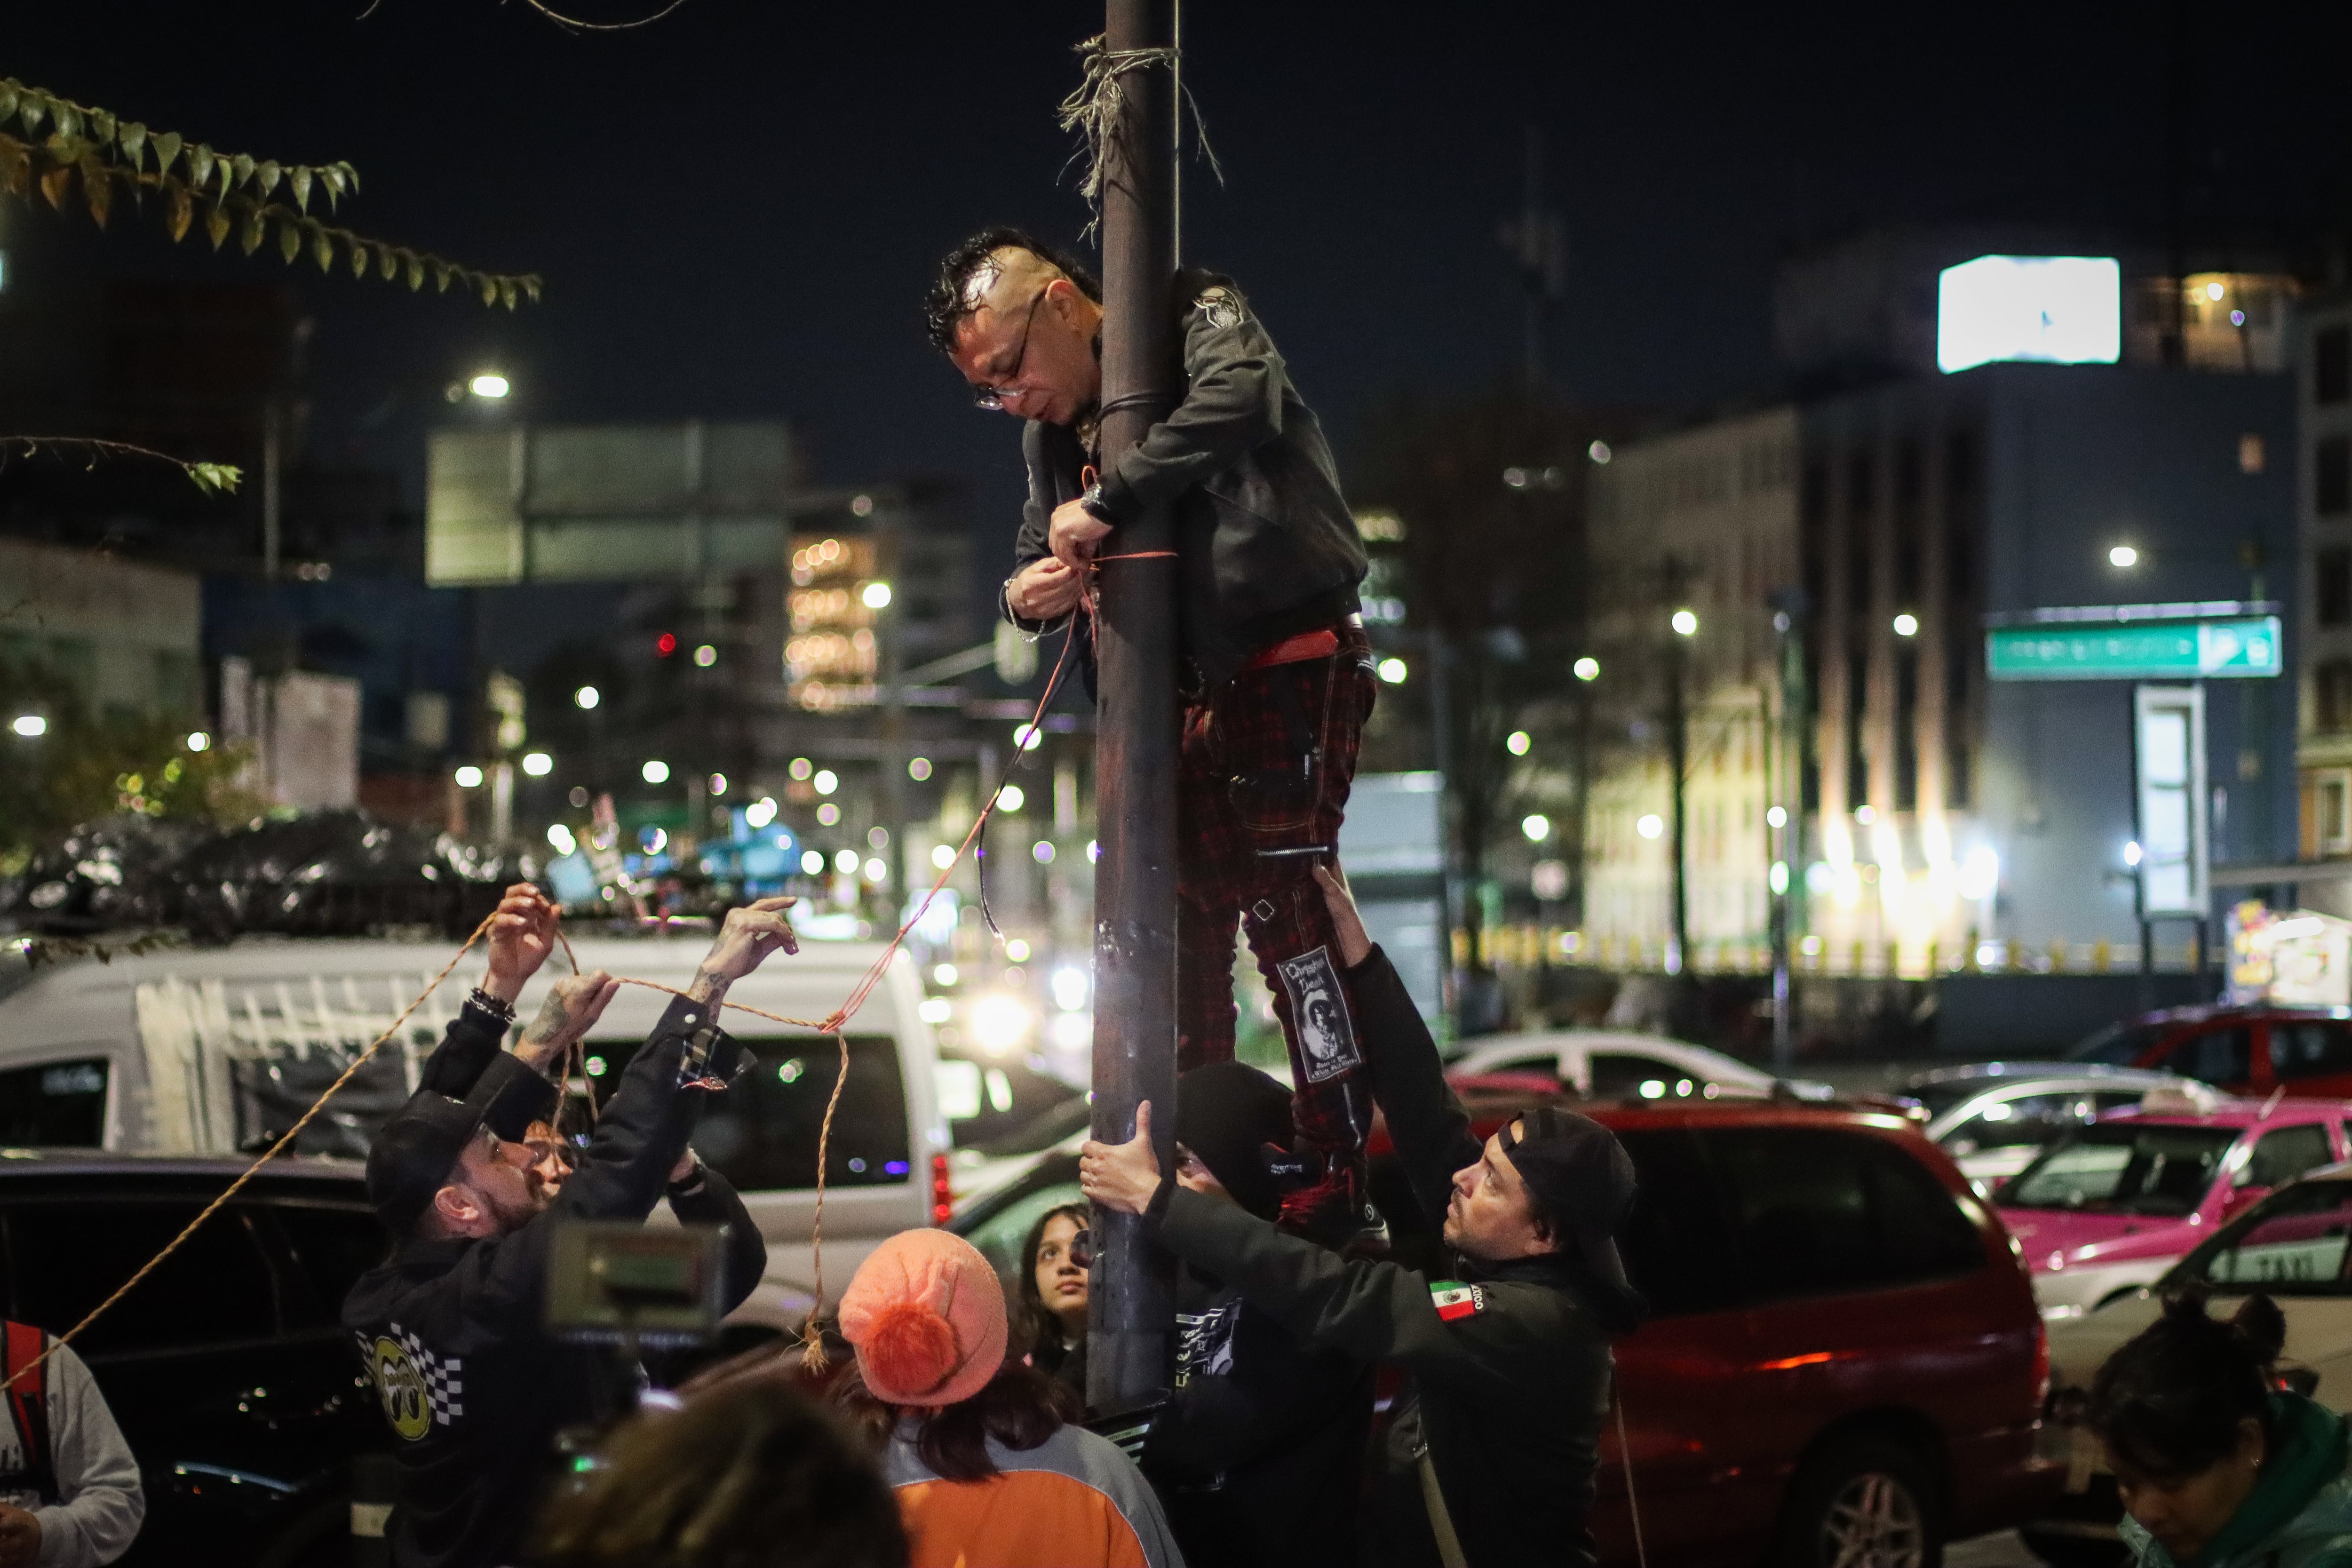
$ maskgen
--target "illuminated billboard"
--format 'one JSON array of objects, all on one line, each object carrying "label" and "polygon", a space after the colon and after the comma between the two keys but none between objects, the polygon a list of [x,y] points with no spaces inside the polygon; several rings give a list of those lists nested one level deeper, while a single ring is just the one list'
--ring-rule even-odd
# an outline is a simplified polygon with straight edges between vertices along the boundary
[{"label": "illuminated billboard", "polygon": [[2118,261],[2110,258],[1984,256],[1940,272],[1937,356],[1941,371],[1951,373],[1992,362],[2024,361],[2065,363],[2114,363],[2121,351],[2121,278]]}]

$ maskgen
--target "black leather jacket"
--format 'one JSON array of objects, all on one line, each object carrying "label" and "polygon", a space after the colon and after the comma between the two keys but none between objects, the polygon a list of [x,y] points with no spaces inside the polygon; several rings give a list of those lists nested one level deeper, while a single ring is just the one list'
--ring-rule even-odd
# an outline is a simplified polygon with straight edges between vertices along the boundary
[{"label": "black leather jacket", "polygon": [[[1187,268],[1175,280],[1182,314],[1184,392],[1179,405],[1102,474],[1100,507],[1115,526],[1164,504],[1174,507],[1180,577],[1179,647],[1202,684],[1222,683],[1253,654],[1297,632],[1329,625],[1354,612],[1368,561],[1318,421],[1290,382],[1283,358],[1239,291],[1221,275]],[[1049,553],[1048,527],[1053,510],[1082,494],[1081,469],[1093,459],[1074,429],[1031,420],[1023,432],[1029,492],[1014,549],[1014,571]],[[1013,615],[1000,601],[1007,619],[1033,632],[1045,627]],[[1104,554],[1119,549],[1116,530],[1102,544]]]}]

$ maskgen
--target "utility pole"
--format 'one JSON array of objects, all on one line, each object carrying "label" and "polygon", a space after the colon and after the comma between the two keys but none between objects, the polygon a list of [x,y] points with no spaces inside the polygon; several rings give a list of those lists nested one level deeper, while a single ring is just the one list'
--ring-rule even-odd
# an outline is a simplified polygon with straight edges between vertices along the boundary
[{"label": "utility pole", "polygon": [[[1161,1171],[1172,1170],[1175,1075],[1176,769],[1175,559],[1172,521],[1164,507],[1116,531],[1096,580],[1099,598],[1097,886],[1093,1136],[1115,1143],[1132,1137],[1138,1102],[1152,1103],[1154,1147]],[[1138,51],[1173,50],[1176,0],[1108,0],[1105,46],[1118,74],[1118,114],[1104,139],[1101,225],[1104,289],[1100,458],[1110,463],[1176,405],[1179,365],[1174,302],[1174,62],[1137,61]],[[1147,1237],[1139,1218],[1096,1208],[1092,1219],[1095,1251],[1089,1305],[1087,1404],[1099,1413],[1125,1411],[1150,1402],[1166,1388],[1173,1310],[1171,1263]]]},{"label": "utility pole", "polygon": [[1531,400],[1543,390],[1549,380],[1546,325],[1550,312],[1564,296],[1567,253],[1565,225],[1560,213],[1545,207],[1542,131],[1532,122],[1524,129],[1523,205],[1519,216],[1502,224],[1498,237],[1512,252],[1524,291],[1522,341],[1524,389]]},{"label": "utility pole", "polygon": [[1687,722],[1685,686],[1685,635],[1676,625],[1669,637],[1666,654],[1665,723],[1671,792],[1670,848],[1671,861],[1671,911],[1674,951],[1670,971],[1679,980],[1687,975],[1690,960],[1687,910],[1686,867]]}]

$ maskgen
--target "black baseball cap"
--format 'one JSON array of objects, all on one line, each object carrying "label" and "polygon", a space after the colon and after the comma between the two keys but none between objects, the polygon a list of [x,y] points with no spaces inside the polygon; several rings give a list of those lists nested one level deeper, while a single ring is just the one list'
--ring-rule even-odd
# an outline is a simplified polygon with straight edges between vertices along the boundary
[{"label": "black baseball cap", "polygon": [[385,1123],[369,1147],[365,1189],[383,1225],[396,1236],[409,1231],[447,1180],[468,1143],[485,1126],[504,1141],[521,1141],[533,1122],[548,1119],[559,1100],[555,1085],[512,1053],[498,1051],[460,1099],[436,1089],[419,1089]]},{"label": "black baseball cap", "polygon": [[1630,1213],[1636,1192],[1635,1171],[1622,1145],[1609,1130],[1584,1115],[1544,1105],[1527,1111],[1499,1131],[1499,1146],[1533,1197],[1539,1215],[1554,1232],[1563,1252],[1574,1251],[1603,1282],[1631,1289],[1614,1239]]},{"label": "black baseball cap", "polygon": [[1270,1220],[1280,1207],[1281,1191],[1264,1154],[1266,1144],[1286,1149],[1293,1138],[1291,1092],[1262,1069],[1229,1059],[1195,1068],[1178,1078],[1174,1138],[1200,1160],[1246,1212]]}]

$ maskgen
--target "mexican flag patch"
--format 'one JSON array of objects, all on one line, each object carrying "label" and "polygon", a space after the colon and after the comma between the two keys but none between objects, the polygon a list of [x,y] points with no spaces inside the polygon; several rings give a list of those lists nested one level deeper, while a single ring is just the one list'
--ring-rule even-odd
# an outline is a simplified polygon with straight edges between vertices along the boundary
[{"label": "mexican flag patch", "polygon": [[1439,1280],[1430,1286],[1433,1306],[1442,1320],[1454,1321],[1483,1310],[1486,1304],[1483,1288],[1453,1280]]}]

